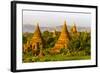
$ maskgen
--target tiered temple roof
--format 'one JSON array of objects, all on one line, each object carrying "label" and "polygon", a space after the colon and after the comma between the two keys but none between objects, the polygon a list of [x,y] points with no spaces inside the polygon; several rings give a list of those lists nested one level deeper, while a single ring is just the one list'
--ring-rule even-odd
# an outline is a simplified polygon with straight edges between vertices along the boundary
[{"label": "tiered temple roof", "polygon": [[64,48],[68,48],[67,47],[69,40],[70,37],[69,34],[66,23],[66,21],[65,21],[61,31],[61,33],[56,43],[55,44],[55,45],[52,49],[52,51],[56,52],[60,52],[60,49]]},{"label": "tiered temple roof", "polygon": [[75,23],[74,23],[71,29],[72,34],[73,33],[77,33],[77,29]]},{"label": "tiered temple roof", "polygon": [[41,50],[44,46],[43,41],[43,37],[42,39],[41,32],[39,26],[39,24],[37,24],[36,29],[31,40],[28,40],[26,44],[25,43],[25,47],[24,47],[26,51],[29,49],[31,49],[33,53],[37,51],[41,52],[39,54],[43,53],[41,51]]}]

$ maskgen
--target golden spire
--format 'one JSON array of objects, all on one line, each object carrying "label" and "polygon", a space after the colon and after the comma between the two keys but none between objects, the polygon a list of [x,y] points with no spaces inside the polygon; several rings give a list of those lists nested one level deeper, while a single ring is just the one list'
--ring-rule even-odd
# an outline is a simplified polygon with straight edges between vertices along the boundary
[{"label": "golden spire", "polygon": [[67,27],[66,21],[64,21],[64,25],[63,25],[61,33],[59,39],[63,37],[65,37],[69,39],[69,33]]},{"label": "golden spire", "polygon": [[60,52],[60,49],[65,48],[67,48],[67,46],[69,42],[69,33],[67,29],[66,21],[64,21],[64,26],[63,24],[62,30],[58,39],[56,43],[55,42],[55,46],[52,48],[52,52]]},{"label": "golden spire", "polygon": [[34,37],[41,37],[41,32],[39,27],[39,23],[38,22],[35,30],[33,38]]},{"label": "golden spire", "polygon": [[31,40],[32,43],[30,44],[34,44],[38,42],[38,43],[43,45],[43,39],[41,35],[41,32],[39,27],[39,23],[38,22],[35,30],[35,31]]},{"label": "golden spire", "polygon": [[77,33],[77,31],[76,24],[74,23],[71,29],[72,34],[73,33]]},{"label": "golden spire", "polygon": [[40,27],[39,29],[39,24],[38,22],[34,33],[33,32],[33,36],[31,40],[27,41],[27,44],[25,44],[24,49],[32,49],[33,53],[38,49],[41,49],[38,47],[42,46],[42,49],[44,45],[43,40],[41,34]]}]

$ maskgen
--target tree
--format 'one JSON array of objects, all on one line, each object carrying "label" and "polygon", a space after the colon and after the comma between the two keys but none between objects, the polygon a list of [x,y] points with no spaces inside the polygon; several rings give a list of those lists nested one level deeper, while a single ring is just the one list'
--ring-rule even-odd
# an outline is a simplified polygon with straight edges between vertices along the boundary
[{"label": "tree", "polygon": [[79,36],[75,34],[71,35],[71,38],[68,45],[68,49],[71,51],[75,51],[79,49],[80,47],[80,36]]},{"label": "tree", "polygon": [[86,56],[87,55],[90,55],[91,51],[91,49],[90,51],[91,47],[90,43],[91,45],[90,39],[91,41],[90,37],[90,33],[86,32],[80,32],[80,35],[78,36],[75,34],[71,35],[71,40],[70,40],[68,45],[68,49],[72,52],[85,51]]},{"label": "tree", "polygon": [[27,36],[26,38],[23,34],[23,43],[24,45],[27,41]]}]

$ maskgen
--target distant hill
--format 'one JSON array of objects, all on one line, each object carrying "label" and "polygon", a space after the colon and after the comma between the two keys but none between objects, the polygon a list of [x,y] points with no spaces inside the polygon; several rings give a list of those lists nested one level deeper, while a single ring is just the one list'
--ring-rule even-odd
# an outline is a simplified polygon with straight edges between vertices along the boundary
[{"label": "distant hill", "polygon": [[[26,24],[24,25],[23,26],[23,32],[34,32],[36,28],[36,26],[34,25]],[[50,31],[54,31],[55,28],[57,31],[60,31],[62,27],[62,25],[54,27],[40,27],[40,29],[42,32],[47,30]],[[91,28],[89,27],[85,27],[77,26],[77,30],[80,31],[85,31],[90,32],[91,30]],[[67,26],[68,30],[69,32],[72,26],[67,25],[69,26]]]}]

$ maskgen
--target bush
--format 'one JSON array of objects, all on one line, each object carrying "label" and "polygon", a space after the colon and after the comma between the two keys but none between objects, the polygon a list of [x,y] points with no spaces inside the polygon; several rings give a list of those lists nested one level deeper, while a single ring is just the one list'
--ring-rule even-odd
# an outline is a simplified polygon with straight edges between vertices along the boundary
[{"label": "bush", "polygon": [[[91,50],[89,49],[91,49],[90,45],[91,47],[90,43],[91,45],[90,39],[91,41],[90,34],[91,33],[84,32],[80,32],[80,35],[76,35],[76,33],[74,36],[74,33],[71,37],[71,40],[69,41],[68,48],[71,52],[76,52],[80,53],[80,50],[82,54],[85,53],[85,55],[90,55]],[[85,52],[82,52],[83,51]],[[72,54],[73,56],[73,53]]]}]

